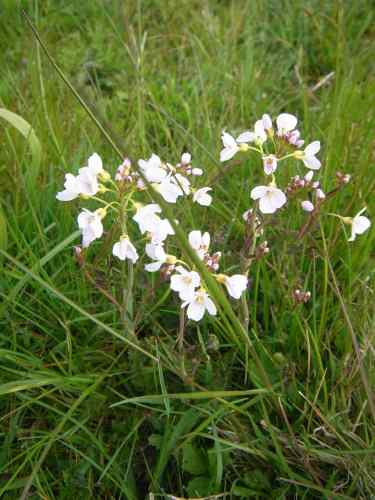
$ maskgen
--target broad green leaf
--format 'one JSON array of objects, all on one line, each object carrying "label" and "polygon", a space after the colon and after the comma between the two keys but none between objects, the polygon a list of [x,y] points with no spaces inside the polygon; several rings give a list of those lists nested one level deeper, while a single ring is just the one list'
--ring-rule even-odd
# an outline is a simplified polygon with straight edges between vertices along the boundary
[{"label": "broad green leaf", "polygon": [[29,187],[31,187],[37,176],[40,168],[42,151],[40,142],[36,135],[34,130],[28,122],[19,115],[4,108],[0,108],[0,118],[4,119],[9,124],[14,127],[17,131],[23,135],[28,142],[31,152],[32,158],[32,162],[26,173],[27,182]]},{"label": "broad green leaf", "polygon": [[207,471],[207,458],[203,452],[198,448],[194,446],[192,442],[187,442],[182,449],[183,455],[183,459],[182,466],[183,470],[191,474],[196,475],[204,475]]}]

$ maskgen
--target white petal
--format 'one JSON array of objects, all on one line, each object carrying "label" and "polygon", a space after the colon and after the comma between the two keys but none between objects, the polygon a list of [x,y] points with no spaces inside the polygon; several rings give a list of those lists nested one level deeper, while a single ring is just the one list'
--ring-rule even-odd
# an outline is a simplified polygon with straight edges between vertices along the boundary
[{"label": "white petal", "polygon": [[302,209],[307,212],[312,212],[314,210],[314,206],[311,201],[307,200],[303,201],[302,200],[301,205]]},{"label": "white petal", "polygon": [[284,193],[284,192],[279,189],[275,189],[274,193],[272,197],[274,203],[277,208],[280,208],[286,203],[287,199],[285,194]]},{"label": "white petal", "polygon": [[198,303],[195,301],[193,301],[189,303],[187,310],[187,314],[188,318],[193,320],[195,321],[199,321],[203,318],[205,310],[205,308],[204,304]]},{"label": "white petal", "polygon": [[319,170],[321,166],[321,163],[319,159],[314,156],[304,157],[303,161],[306,167],[307,167],[313,170]]},{"label": "white petal", "polygon": [[196,289],[200,284],[200,277],[198,273],[194,271],[193,270],[190,274],[190,275],[192,279],[192,284]]},{"label": "white petal", "polygon": [[203,170],[199,168],[193,168],[191,173],[192,173],[193,176],[199,176],[203,175]]},{"label": "white petal", "polygon": [[362,234],[367,230],[368,230],[371,225],[371,222],[367,217],[363,216],[357,216],[353,219],[352,226],[356,234]]},{"label": "white petal", "polygon": [[237,145],[233,146],[235,147],[228,148],[224,148],[220,153],[220,161],[222,162],[227,161],[234,157],[236,153],[237,153],[239,149]]},{"label": "white petal", "polygon": [[210,315],[216,315],[217,311],[217,309],[214,303],[210,297],[206,296],[205,301],[205,306],[207,310]]},{"label": "white petal", "polygon": [[258,186],[254,188],[253,188],[250,194],[251,198],[254,200],[256,200],[263,197],[267,192],[267,187],[265,186]]},{"label": "white petal", "polygon": [[277,117],[276,122],[278,131],[282,133],[289,132],[295,129],[298,120],[295,116],[287,113],[282,113]]},{"label": "white petal", "polygon": [[267,114],[263,114],[262,118],[263,126],[265,130],[271,130],[272,128],[272,122],[271,117]]},{"label": "white petal", "polygon": [[204,247],[209,248],[210,244],[210,234],[207,232],[205,232],[202,237],[202,243],[201,243]]},{"label": "white petal", "polygon": [[305,148],[304,152],[306,156],[315,156],[320,150],[320,143],[319,141],[315,141],[311,143]]},{"label": "white petal", "polygon": [[183,153],[181,157],[181,163],[185,165],[187,165],[191,163],[191,154],[189,153]]},{"label": "white petal", "polygon": [[163,263],[164,262],[158,261],[157,261],[145,265],[145,270],[149,272],[155,272],[159,270]]},{"label": "white petal", "polygon": [[92,153],[94,154],[90,156],[88,160],[88,168],[90,171],[92,175],[96,176],[103,171],[103,166],[102,161],[100,157],[97,153]]},{"label": "white petal", "polygon": [[57,193],[56,195],[56,199],[60,201],[70,201],[78,197],[80,195],[76,192],[70,191],[66,189],[65,190]]},{"label": "white petal", "polygon": [[179,292],[184,286],[183,275],[173,274],[170,279],[170,288],[174,291]]},{"label": "white petal", "polygon": [[212,201],[212,197],[210,195],[206,194],[213,189],[212,188],[206,187],[199,189],[194,193],[193,197],[193,201],[203,206],[208,206],[210,205]]},{"label": "white petal", "polygon": [[183,192],[180,187],[175,184],[174,184],[168,180],[163,180],[157,187],[158,190],[166,202],[171,203],[176,203],[178,197],[183,195]]},{"label": "white petal", "polygon": [[117,257],[121,260],[125,260],[125,256],[122,250],[121,243],[122,242],[116,242],[113,247],[112,251],[113,255]]},{"label": "white petal", "polygon": [[222,135],[222,141],[225,148],[236,148],[237,146],[236,140],[235,140],[233,136],[225,132],[223,132]]},{"label": "white petal", "polygon": [[236,138],[236,142],[239,143],[244,143],[253,142],[256,138],[256,134],[250,131],[246,131],[242,133]]},{"label": "white petal", "polygon": [[262,213],[267,214],[271,214],[275,212],[276,212],[277,208],[273,202],[273,199],[269,197],[265,196],[261,198],[260,199],[259,204],[259,208]]},{"label": "white petal", "polygon": [[229,295],[236,299],[239,299],[244,291],[246,290],[248,281],[247,277],[243,275],[238,274],[230,277],[226,277],[225,284],[227,288]]},{"label": "white petal", "polygon": [[194,249],[197,250],[201,245],[202,240],[202,236],[201,231],[195,230],[190,232],[188,237],[190,246]]},{"label": "white petal", "polygon": [[308,172],[304,177],[304,178],[307,182],[311,182],[311,181],[313,178],[314,173],[312,170]]},{"label": "white petal", "polygon": [[258,140],[262,141],[260,142],[265,142],[267,139],[267,135],[264,129],[263,122],[262,120],[257,120],[254,126],[254,130]]}]

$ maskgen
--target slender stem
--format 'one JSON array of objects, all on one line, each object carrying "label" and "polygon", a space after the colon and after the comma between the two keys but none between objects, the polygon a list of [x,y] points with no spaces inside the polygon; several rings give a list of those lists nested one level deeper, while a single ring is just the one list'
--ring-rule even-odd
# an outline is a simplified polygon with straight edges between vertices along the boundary
[{"label": "slender stem", "polygon": [[183,349],[184,338],[185,324],[185,309],[183,308],[180,309],[179,322],[179,332],[177,340],[178,341],[179,349],[181,352]]}]

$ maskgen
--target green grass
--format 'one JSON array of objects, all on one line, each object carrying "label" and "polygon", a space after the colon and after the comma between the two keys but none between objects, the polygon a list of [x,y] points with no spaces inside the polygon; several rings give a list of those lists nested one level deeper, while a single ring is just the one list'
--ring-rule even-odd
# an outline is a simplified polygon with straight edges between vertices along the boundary
[{"label": "green grass", "polygon": [[[375,423],[365,386],[374,387],[374,230],[349,245],[339,221],[329,216],[300,242],[294,237],[303,215],[281,216],[281,225],[266,230],[272,253],[252,266],[249,295],[250,331],[244,333],[237,325],[238,308],[225,309],[217,320],[187,325],[185,349],[180,353],[175,344],[178,333],[178,301],[167,292],[168,288],[136,266],[133,300],[135,335],[124,324],[116,309],[86,277],[74,260],[72,247],[79,242],[74,205],[64,206],[55,199],[65,172],[77,169],[94,150],[104,158],[107,170],[114,172],[120,160],[48,61],[20,12],[25,7],[54,59],[121,149],[134,160],[154,153],[176,162],[182,151],[191,150],[196,165],[204,167],[206,181],[214,180],[214,205],[206,210],[190,210],[181,203],[173,214],[187,231],[201,227],[214,235],[213,248],[224,250],[224,268],[236,270],[243,237],[241,214],[250,206],[249,189],[260,180],[258,164],[253,159],[227,174],[219,160],[221,130],[243,131],[264,113],[292,112],[299,117],[303,136],[322,141],[323,188],[332,189],[336,170],[352,173],[352,182],[328,203],[327,211],[351,216],[367,204],[370,219],[375,214],[373,132],[375,126],[374,11],[371,0],[345,1],[177,0],[102,1],[45,0],[30,2],[3,0],[0,5],[1,33],[0,106],[21,115],[33,128],[42,148],[41,162],[31,155],[26,139],[1,118],[0,172],[1,178],[0,246],[7,252],[1,256],[0,305],[0,498],[127,499],[190,497],[220,495],[224,498],[356,498],[369,499],[375,492]],[[93,281],[120,298],[123,280],[104,243],[90,250],[88,269]],[[310,303],[295,307],[291,292],[298,286],[312,291]],[[335,75],[317,90],[314,85],[332,71]]]}]

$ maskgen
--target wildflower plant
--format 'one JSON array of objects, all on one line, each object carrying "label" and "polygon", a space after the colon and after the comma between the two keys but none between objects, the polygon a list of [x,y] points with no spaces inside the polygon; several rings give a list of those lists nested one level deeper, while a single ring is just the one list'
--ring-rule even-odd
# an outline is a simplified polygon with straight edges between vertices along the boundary
[{"label": "wildflower plant", "polygon": [[[78,226],[82,234],[82,247],[80,253],[102,237],[105,232],[118,235],[112,242],[112,254],[117,259],[137,266],[141,256],[145,257],[144,271],[150,273],[160,272],[164,281],[168,280],[170,289],[178,295],[182,314],[186,309],[187,318],[197,323],[207,316],[215,316],[218,310],[203,277],[193,264],[186,262],[176,251],[176,246],[171,241],[175,235],[171,221],[164,217],[162,208],[152,200],[152,190],[157,191],[167,204],[175,205],[182,200],[204,207],[210,207],[215,193],[213,187],[200,185],[199,179],[204,173],[203,169],[193,165],[191,154],[185,152],[175,164],[164,161],[154,153],[147,159],[139,159],[136,169],[129,158],[125,158],[113,176],[103,166],[103,161],[97,153],[91,154],[86,165],[79,169],[77,174],[68,173],[65,177],[64,189],[55,196],[60,201],[69,202],[78,198],[84,203],[90,199],[99,205],[93,212],[83,206],[77,217]],[[243,324],[247,328],[247,292],[252,261],[262,259],[271,251],[266,238],[270,217],[278,217],[278,212],[297,209],[306,214],[307,219],[299,231],[299,238],[322,216],[326,215],[324,208],[325,202],[340,191],[342,187],[350,181],[350,176],[337,172],[335,189],[325,194],[318,177],[322,164],[318,157],[321,142],[315,140],[306,146],[297,127],[297,116],[283,112],[276,119],[275,127],[268,113],[256,121],[252,129],[244,131],[236,138],[227,132],[222,133],[223,148],[220,154],[220,162],[227,162],[239,154],[243,158],[250,154],[253,170],[258,164],[258,171],[263,177],[263,183],[248,188],[251,206],[243,215],[242,219],[245,226],[241,264],[234,274],[220,271],[221,256],[225,249],[216,249],[212,254],[210,233],[201,229],[191,229],[187,236],[190,247],[204,264],[211,275],[225,290],[230,299],[239,300],[242,296]],[[363,214],[365,207],[354,218],[329,213],[351,227],[350,242],[370,228],[371,222]],[[285,179],[284,171],[287,162],[292,160],[295,173],[286,185],[278,178]],[[305,303],[310,297],[310,292],[297,289],[293,292],[296,302]],[[133,225],[138,228],[139,238],[135,238]]]}]

